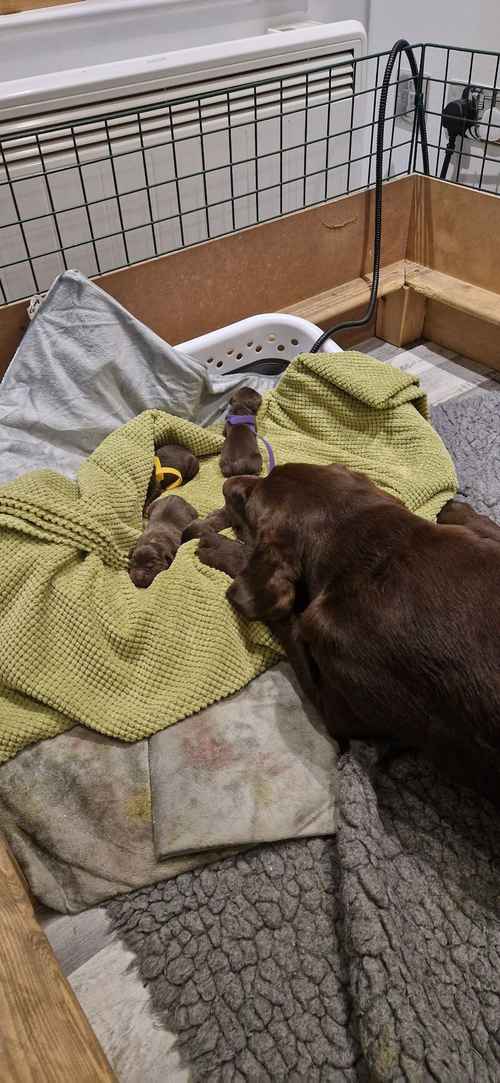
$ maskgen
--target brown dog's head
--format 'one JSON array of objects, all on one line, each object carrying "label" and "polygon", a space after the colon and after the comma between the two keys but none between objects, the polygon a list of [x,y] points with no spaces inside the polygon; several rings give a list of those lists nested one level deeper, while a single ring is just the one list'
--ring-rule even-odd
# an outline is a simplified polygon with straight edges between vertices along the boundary
[{"label": "brown dog's head", "polygon": [[252,554],[244,572],[236,578],[227,593],[228,598],[237,610],[248,619],[272,622],[284,620],[290,613],[295,603],[295,587],[300,571],[300,561],[293,533],[289,529],[286,519],[279,512],[279,485],[272,484],[270,474],[266,479],[244,476],[227,479],[223,488],[228,516],[237,536],[251,548]]},{"label": "brown dog's head", "polygon": [[[252,554],[244,573],[235,579],[228,591],[229,600],[247,618],[271,622],[284,620],[293,611],[302,611],[316,596],[339,555],[334,549],[338,524],[363,494],[372,492],[374,487],[364,478],[338,465],[324,466],[290,463],[276,468],[265,478],[246,476],[230,478],[225,483],[223,489],[228,517],[236,534],[250,549]],[[389,501],[390,497],[382,495],[378,499]]]},{"label": "brown dog's head", "polygon": [[249,387],[241,387],[232,396],[229,403],[230,409],[230,413],[242,415],[249,414],[256,415],[260,407],[262,400],[261,395],[255,390]]}]

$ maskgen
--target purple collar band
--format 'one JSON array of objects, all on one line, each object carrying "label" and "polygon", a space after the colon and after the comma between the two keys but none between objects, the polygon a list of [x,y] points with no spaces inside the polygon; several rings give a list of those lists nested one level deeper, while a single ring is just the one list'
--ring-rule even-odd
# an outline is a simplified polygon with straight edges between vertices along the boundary
[{"label": "purple collar band", "polygon": [[254,415],[242,415],[228,414],[225,419],[229,424],[238,426],[239,425],[246,425],[250,427],[254,430],[256,430],[256,420]]},{"label": "purple collar band", "polygon": [[256,420],[254,415],[240,415],[230,414],[226,416],[226,422],[233,426],[246,425],[254,431],[258,439],[261,439],[267,449],[269,462],[269,473],[273,470],[276,464],[273,450],[271,445],[268,440],[257,433],[256,426]]}]

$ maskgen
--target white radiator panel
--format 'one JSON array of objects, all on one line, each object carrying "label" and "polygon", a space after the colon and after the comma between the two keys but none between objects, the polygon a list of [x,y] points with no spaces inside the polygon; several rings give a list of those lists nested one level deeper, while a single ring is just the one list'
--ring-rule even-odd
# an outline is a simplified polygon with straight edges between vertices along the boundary
[{"label": "white radiator panel", "polygon": [[88,76],[77,85],[73,72],[63,93],[43,95],[44,86],[23,94],[11,88],[0,99],[0,273],[5,299],[12,300],[47,288],[56,273],[72,265],[90,276],[233,231],[362,186],[368,179],[368,161],[355,161],[368,153],[367,128],[352,135],[351,128],[370,121],[363,96],[354,103],[353,90],[362,91],[362,65],[355,65],[367,49],[363,28],[354,22],[280,32],[249,42],[246,56],[240,42],[223,43],[204,73],[199,55],[203,50],[190,49],[191,71],[185,57],[173,60],[159,90],[157,73],[149,81],[147,64],[129,81],[121,84],[117,72],[93,70],[91,90]]}]

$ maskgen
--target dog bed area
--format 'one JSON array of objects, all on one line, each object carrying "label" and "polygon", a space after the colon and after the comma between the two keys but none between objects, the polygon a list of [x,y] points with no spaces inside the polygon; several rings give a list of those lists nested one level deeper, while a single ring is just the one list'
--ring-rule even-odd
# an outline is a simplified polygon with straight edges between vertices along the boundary
[{"label": "dog bed area", "polygon": [[[416,757],[404,756],[388,766],[379,765],[372,750],[358,743],[337,763],[336,750],[302,698],[284,662],[236,694],[152,738],[129,745],[81,726],[29,747],[0,767],[0,823],[37,896],[56,910],[74,912],[116,896],[106,909],[117,934],[134,954],[140,978],[147,987],[159,1026],[175,1033],[181,1058],[193,1081],[343,1081],[497,1080],[499,1071],[500,935],[498,918],[500,833],[496,813],[458,781],[452,784]],[[222,418],[232,388],[243,381],[265,391],[277,384],[272,378],[225,375],[206,381],[201,369],[169,348],[77,275],[60,278],[55,307],[43,306],[30,327],[24,367],[7,376],[0,403],[1,479],[7,483],[27,468],[52,468],[74,477],[84,460],[109,433],[145,410],[168,408],[188,425],[198,418],[206,425]],[[461,492],[478,508],[500,521],[500,388],[436,407],[432,419],[457,467]],[[167,738],[176,731],[203,753],[192,780],[202,797],[191,825],[193,855],[171,850],[171,750]],[[207,780],[210,776],[212,807],[218,809],[217,786],[227,791],[228,774],[209,772],[214,749],[226,748],[244,741],[252,768],[250,800],[221,805],[221,815],[208,819]],[[256,820],[250,813],[267,785],[266,815]],[[284,786],[277,785],[275,766],[288,755]],[[63,349],[60,332],[69,325],[71,332]],[[224,856],[225,846],[246,850]]]}]

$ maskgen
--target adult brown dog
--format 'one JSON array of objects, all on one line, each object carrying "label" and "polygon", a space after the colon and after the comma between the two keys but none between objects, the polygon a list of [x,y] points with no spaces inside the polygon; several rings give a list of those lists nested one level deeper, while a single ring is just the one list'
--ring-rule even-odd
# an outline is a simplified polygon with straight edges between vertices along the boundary
[{"label": "adult brown dog", "polygon": [[265,620],[280,637],[304,689],[320,709],[333,735],[343,744],[351,738],[390,739],[399,746],[421,748],[435,759],[476,766],[500,752],[500,528],[465,505],[452,500],[441,513],[439,526],[423,521],[363,476],[339,466],[284,465],[264,479],[245,477],[228,480],[224,486],[227,515],[241,542],[233,542],[212,532],[201,533],[199,559],[236,577],[227,594],[234,607],[249,620]]},{"label": "adult brown dog", "polygon": [[150,504],[146,511],[147,523],[145,530],[129,552],[129,576],[136,587],[147,588],[160,572],[169,568],[181,543],[182,532],[187,525],[199,516],[196,509],[179,496],[172,494],[157,499]]},{"label": "adult brown dog", "polygon": [[[247,424],[243,424],[227,420],[224,431],[225,439],[220,458],[220,466],[222,474],[228,478],[239,475],[258,475],[262,467],[262,457],[259,451],[255,431]],[[260,394],[250,387],[243,387],[236,391],[230,400],[228,417],[255,417],[262,401]]]}]

